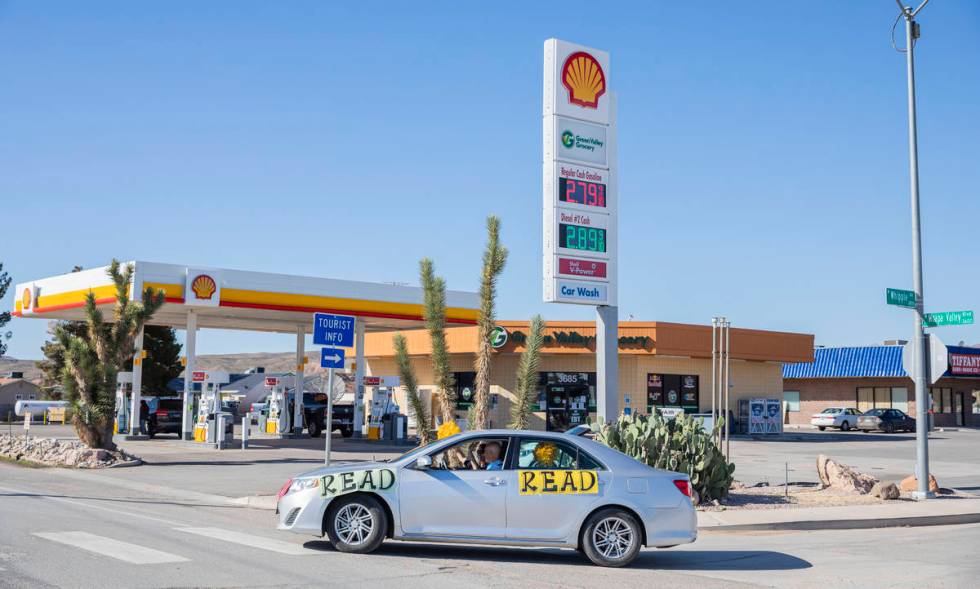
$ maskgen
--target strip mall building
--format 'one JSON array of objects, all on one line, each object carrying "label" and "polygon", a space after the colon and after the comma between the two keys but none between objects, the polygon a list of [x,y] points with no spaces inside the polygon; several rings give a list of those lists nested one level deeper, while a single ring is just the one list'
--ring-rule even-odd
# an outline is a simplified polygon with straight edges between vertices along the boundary
[{"label": "strip mall building", "polygon": [[[687,413],[708,412],[711,408],[711,377],[712,331],[710,326],[655,322],[620,322],[619,327],[619,373],[620,407],[647,414],[654,407],[682,408]],[[535,429],[562,430],[595,417],[595,326],[593,322],[548,322],[539,368],[539,389],[531,426]],[[730,398],[732,410],[738,412],[739,400],[760,397],[782,399],[784,362],[809,362],[813,360],[813,335],[732,328],[730,340],[731,375]],[[493,353],[491,427],[507,426],[514,399],[518,363],[528,332],[528,322],[502,321],[497,324],[507,330],[507,341]],[[474,361],[477,345],[477,327],[458,327],[445,332],[456,383],[457,418],[464,418],[473,399]],[[433,407],[433,377],[430,340],[426,331],[404,331],[424,402]],[[377,376],[398,374],[392,341],[395,332],[366,333],[364,353],[369,373]],[[394,395],[403,412],[408,407],[402,389]]]}]

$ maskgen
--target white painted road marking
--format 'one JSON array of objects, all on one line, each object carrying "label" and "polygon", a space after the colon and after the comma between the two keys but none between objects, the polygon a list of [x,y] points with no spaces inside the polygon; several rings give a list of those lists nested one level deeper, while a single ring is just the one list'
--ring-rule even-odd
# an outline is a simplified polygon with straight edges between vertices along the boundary
[{"label": "white painted road marking", "polygon": [[64,544],[134,564],[157,564],[189,561],[189,559],[176,555],[138,545],[80,531],[63,532],[35,533],[34,535],[48,540]]},{"label": "white painted road marking", "polygon": [[190,527],[186,528],[174,528],[175,530],[229,542],[288,555],[304,555],[315,554],[319,551],[307,549],[299,545],[291,543],[219,528],[203,527],[204,528]]}]

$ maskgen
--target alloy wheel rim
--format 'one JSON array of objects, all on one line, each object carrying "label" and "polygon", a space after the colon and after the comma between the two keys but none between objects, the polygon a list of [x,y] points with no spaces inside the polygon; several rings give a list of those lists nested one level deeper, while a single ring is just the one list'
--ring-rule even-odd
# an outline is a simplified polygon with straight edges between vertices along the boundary
[{"label": "alloy wheel rim", "polygon": [[632,548],[634,541],[634,536],[632,528],[626,521],[619,517],[610,517],[602,520],[595,527],[592,535],[593,545],[605,558],[616,559],[621,558]]},{"label": "alloy wheel rim", "polygon": [[374,520],[369,510],[361,504],[348,504],[339,511],[335,518],[335,530],[339,538],[348,545],[357,545],[363,543],[370,536],[374,526]]}]

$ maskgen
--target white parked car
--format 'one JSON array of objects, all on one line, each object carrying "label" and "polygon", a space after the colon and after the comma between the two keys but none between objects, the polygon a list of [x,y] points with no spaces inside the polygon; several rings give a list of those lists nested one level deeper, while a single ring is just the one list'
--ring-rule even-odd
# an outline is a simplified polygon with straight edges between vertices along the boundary
[{"label": "white parked car", "polygon": [[860,412],[853,408],[845,407],[829,407],[811,417],[811,425],[816,426],[820,431],[824,431],[827,427],[837,428],[846,431],[856,428]]}]

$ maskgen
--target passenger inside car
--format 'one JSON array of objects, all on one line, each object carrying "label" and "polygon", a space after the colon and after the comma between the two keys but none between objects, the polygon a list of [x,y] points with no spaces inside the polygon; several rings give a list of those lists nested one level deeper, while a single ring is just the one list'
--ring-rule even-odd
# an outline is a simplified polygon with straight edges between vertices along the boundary
[{"label": "passenger inside car", "polygon": [[477,438],[463,441],[432,455],[432,468],[440,470],[503,470],[503,460],[506,455],[507,438]]}]

